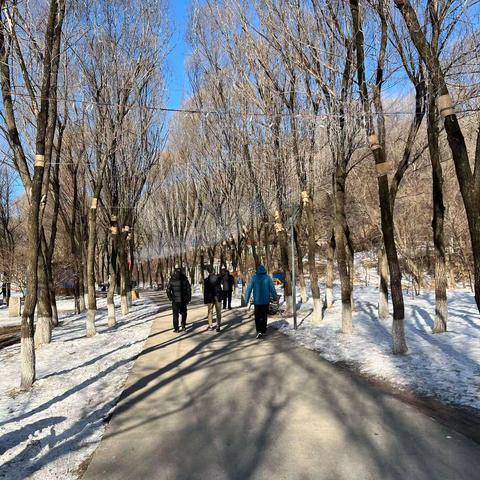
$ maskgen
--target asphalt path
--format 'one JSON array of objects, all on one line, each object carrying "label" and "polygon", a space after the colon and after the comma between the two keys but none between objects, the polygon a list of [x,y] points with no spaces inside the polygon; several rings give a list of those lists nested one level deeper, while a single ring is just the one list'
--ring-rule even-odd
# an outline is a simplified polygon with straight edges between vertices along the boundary
[{"label": "asphalt path", "polygon": [[166,297],[156,293],[152,297],[161,307],[148,339],[130,374],[124,391],[102,441],[82,479],[223,480],[276,479],[301,480],[390,480],[469,480],[480,478],[480,445],[432,419],[417,409],[385,393],[352,374],[321,359],[317,353],[305,349],[280,333],[269,328],[266,340],[257,341],[251,313],[242,308],[225,312],[221,333],[206,331],[206,307],[196,303],[189,309],[188,332],[181,334],[173,333],[170,310],[166,310]]}]

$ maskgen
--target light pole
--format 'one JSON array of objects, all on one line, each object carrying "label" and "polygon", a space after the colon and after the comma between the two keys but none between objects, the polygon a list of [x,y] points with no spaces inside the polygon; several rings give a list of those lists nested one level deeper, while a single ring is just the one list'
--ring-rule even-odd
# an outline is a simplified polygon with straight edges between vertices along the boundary
[{"label": "light pole", "polygon": [[293,322],[294,328],[296,331],[297,327],[297,320],[296,297],[296,283],[295,260],[295,242],[294,235],[295,221],[300,209],[300,204],[293,204],[288,206],[287,211],[289,215],[289,220],[291,232],[291,264],[292,298]]}]

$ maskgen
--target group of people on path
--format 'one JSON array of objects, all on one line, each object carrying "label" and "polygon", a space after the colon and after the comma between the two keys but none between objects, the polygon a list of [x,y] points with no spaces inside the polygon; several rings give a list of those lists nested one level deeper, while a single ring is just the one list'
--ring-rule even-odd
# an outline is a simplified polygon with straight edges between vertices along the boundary
[{"label": "group of people on path", "polygon": [[[208,275],[204,280],[204,303],[207,307],[207,317],[208,323],[207,330],[215,330],[221,332],[222,302],[224,309],[232,310],[232,297],[235,284],[235,279],[227,269],[222,269],[220,274],[216,274],[211,266],[206,266]],[[261,339],[266,332],[269,306],[271,301],[277,301],[277,294],[272,279],[267,273],[265,266],[259,265],[247,288],[245,300],[247,305],[253,293],[254,312],[257,338]],[[187,307],[191,300],[192,295],[190,282],[181,267],[176,267],[167,287],[166,293],[172,304],[173,324],[174,332],[186,331]],[[216,323],[214,328],[213,321],[214,310]],[[179,317],[181,317],[181,323],[179,326]]]}]

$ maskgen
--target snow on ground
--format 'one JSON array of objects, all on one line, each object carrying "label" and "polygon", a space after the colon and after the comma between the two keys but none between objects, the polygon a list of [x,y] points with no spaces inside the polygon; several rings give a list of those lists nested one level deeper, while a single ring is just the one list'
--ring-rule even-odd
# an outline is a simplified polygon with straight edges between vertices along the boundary
[{"label": "snow on ground", "polygon": [[0,350],[1,375],[0,380],[0,478],[11,480],[29,479],[58,480],[78,479],[77,471],[80,464],[92,454],[103,435],[105,426],[103,421],[117,401],[135,358],[141,350],[159,307],[143,299],[135,302],[128,316],[122,319],[117,308],[118,326],[112,330],[107,327],[105,299],[99,299],[97,320],[98,334],[92,338],[85,338],[85,314],[61,317],[62,326],[53,331],[53,342],[37,350],[37,380],[30,392],[20,392],[12,387],[19,385],[19,344]]},{"label": "snow on ground", "polygon": [[[8,308],[5,303],[0,306],[0,327],[7,327],[16,326],[21,324],[21,316],[15,317],[9,317],[8,312]],[[59,297],[56,302],[57,304],[57,309],[59,316],[62,316],[74,312],[74,304],[71,298],[65,297]],[[23,304],[22,307],[23,310]]]},{"label": "snow on ground", "polygon": [[406,338],[409,350],[406,356],[394,356],[391,352],[391,320],[378,320],[377,313],[378,291],[375,287],[354,286],[356,310],[353,315],[354,333],[350,336],[341,334],[341,304],[339,300],[339,291],[335,291],[337,300],[331,308],[325,311],[325,318],[321,324],[315,325],[311,321],[312,300],[302,306],[298,315],[298,331],[293,330],[293,318],[286,318],[269,323],[307,348],[318,351],[323,358],[333,362],[346,362],[355,366],[363,374],[384,380],[402,389],[411,389],[423,395],[436,397],[448,403],[480,409],[480,321],[473,294],[467,291],[451,291],[448,296],[449,306],[448,333],[432,335],[433,318],[435,309],[434,292],[428,290],[414,299],[405,295],[406,317]]}]

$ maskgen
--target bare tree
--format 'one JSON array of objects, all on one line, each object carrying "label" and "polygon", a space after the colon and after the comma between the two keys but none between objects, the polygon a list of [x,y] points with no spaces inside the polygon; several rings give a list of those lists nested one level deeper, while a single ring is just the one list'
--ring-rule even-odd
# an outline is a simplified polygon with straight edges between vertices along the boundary
[{"label": "bare tree", "polygon": [[349,4],[352,17],[353,32],[355,40],[356,66],[361,99],[365,114],[366,129],[370,145],[377,169],[378,189],[381,213],[381,221],[384,244],[389,266],[391,291],[394,311],[392,328],[393,350],[394,354],[404,354],[407,350],[404,329],[404,318],[405,314],[401,281],[401,275],[394,235],[393,211],[389,191],[388,166],[384,144],[385,133],[381,107],[381,87],[383,80],[383,75],[386,49],[388,40],[388,28],[383,0],[379,2],[379,14],[381,30],[381,39],[376,71],[376,81],[373,96],[373,101],[379,114],[378,135],[375,130],[370,104],[368,88],[366,84],[363,21],[358,0],[350,0]]},{"label": "bare tree", "polygon": [[59,45],[65,11],[65,1],[50,0],[48,9],[41,60],[42,68],[40,94],[36,117],[35,160],[32,173],[30,173],[27,156],[17,125],[16,111],[12,96],[15,92],[15,87],[12,81],[11,61],[16,60],[21,70],[26,84],[30,86],[29,91],[33,104],[37,105],[36,93],[31,86],[32,77],[16,46],[16,7],[10,8],[6,1],[0,2],[2,17],[0,23],[0,48],[1,64],[0,68],[3,102],[4,117],[7,128],[7,138],[13,152],[14,164],[29,196],[28,237],[30,251],[27,270],[27,294],[22,318],[21,337],[21,355],[22,361],[21,388],[30,388],[35,380],[35,354],[33,342],[34,328],[34,315],[37,298],[38,277],[37,270],[40,241],[40,218],[43,180],[46,158],[46,148],[53,140],[54,130],[48,130],[50,108],[53,102],[51,95],[56,86],[58,71],[58,63],[51,60],[55,45]]},{"label": "bare tree", "polygon": [[[462,2],[461,6],[454,2],[438,1],[429,5],[428,21],[433,25],[432,39],[429,41],[420,25],[416,11],[408,0],[395,0],[395,4],[401,13],[404,19],[412,40],[427,68],[431,84],[431,93],[435,94],[438,110],[444,121],[444,126],[451,152],[455,165],[456,172],[467,216],[473,253],[475,281],[475,297],[478,309],[480,309],[480,219],[478,213],[480,206],[480,140],[477,140],[477,146],[474,157],[474,166],[473,171],[470,163],[470,158],[462,128],[457,117],[443,68],[440,59],[441,50],[438,46],[438,37],[443,21],[450,11],[453,17],[450,28],[454,28],[469,7],[468,2]],[[435,190],[438,197],[440,184],[439,173],[434,153],[434,173],[436,180]],[[439,201],[435,215],[436,228],[440,228],[442,215]],[[441,247],[437,240],[438,265],[441,269]],[[438,312],[439,316],[444,315],[444,309]],[[440,318],[436,321],[441,323],[447,319]],[[431,128],[430,135],[434,137],[435,133]],[[440,330],[446,327],[439,325]]]}]

